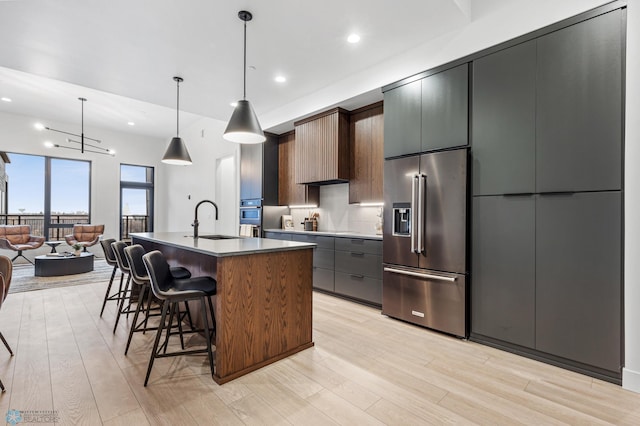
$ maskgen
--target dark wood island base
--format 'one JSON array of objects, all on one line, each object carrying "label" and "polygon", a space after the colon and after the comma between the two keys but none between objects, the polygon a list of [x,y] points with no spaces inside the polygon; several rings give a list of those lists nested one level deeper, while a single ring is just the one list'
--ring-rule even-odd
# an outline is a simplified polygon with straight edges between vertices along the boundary
[{"label": "dark wood island base", "polygon": [[[215,373],[212,377],[216,383],[222,384],[281,359],[313,346],[312,335],[312,269],[313,245],[294,243],[284,246],[282,250],[260,249],[246,253],[238,252],[231,254],[222,251],[207,253],[203,243],[199,241],[196,250],[157,240],[144,239],[134,235],[133,242],[143,245],[147,251],[161,250],[172,266],[183,266],[189,269],[194,277],[206,275],[214,277],[217,281],[217,295],[213,297],[217,327],[215,341]],[[274,240],[248,239],[246,240],[276,241]]]}]

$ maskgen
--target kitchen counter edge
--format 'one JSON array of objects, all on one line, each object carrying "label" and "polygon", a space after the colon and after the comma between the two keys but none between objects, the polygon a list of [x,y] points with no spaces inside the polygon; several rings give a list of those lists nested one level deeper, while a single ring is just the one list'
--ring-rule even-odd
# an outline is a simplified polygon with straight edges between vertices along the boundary
[{"label": "kitchen counter edge", "polygon": [[315,243],[307,243],[258,238],[240,237],[235,237],[230,239],[212,240],[201,238],[196,239],[188,236],[189,232],[151,232],[149,233],[133,233],[129,235],[133,238],[138,238],[143,240],[165,244],[171,246],[218,257],[246,255],[250,254],[283,251],[306,249],[316,247]]}]

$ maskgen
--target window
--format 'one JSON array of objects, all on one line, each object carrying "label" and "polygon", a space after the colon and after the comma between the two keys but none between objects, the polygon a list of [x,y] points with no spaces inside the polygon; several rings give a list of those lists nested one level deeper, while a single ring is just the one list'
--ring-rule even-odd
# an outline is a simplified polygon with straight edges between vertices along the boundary
[{"label": "window", "polygon": [[30,224],[32,234],[45,236],[48,240],[61,240],[68,234],[75,223],[90,223],[90,187],[91,165],[89,161],[64,159],[12,153],[7,154],[9,161],[6,165],[6,203],[5,210],[0,216],[0,222],[4,224]]},{"label": "window", "polygon": [[120,204],[121,218],[120,235],[121,239],[128,239],[130,233],[137,232],[153,232],[154,169],[151,167],[121,164],[120,179]]}]

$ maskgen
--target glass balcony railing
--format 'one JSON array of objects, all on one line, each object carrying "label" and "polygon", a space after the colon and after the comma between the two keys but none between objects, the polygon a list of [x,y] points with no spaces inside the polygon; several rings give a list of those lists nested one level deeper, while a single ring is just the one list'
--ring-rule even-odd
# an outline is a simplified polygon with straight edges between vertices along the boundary
[{"label": "glass balcony railing", "polygon": [[[31,235],[46,236],[49,241],[60,240],[64,240],[64,236],[70,234],[74,224],[85,224],[89,223],[89,216],[85,214],[55,214],[51,215],[51,223],[46,226],[43,214],[0,214],[0,225],[31,225]],[[121,217],[121,239],[129,238],[129,233],[140,232],[149,232],[149,217],[145,215],[126,215]]]}]

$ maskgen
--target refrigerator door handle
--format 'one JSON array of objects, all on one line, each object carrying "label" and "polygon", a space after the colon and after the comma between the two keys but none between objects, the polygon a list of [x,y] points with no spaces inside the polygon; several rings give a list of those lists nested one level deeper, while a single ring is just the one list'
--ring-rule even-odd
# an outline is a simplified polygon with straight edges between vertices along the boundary
[{"label": "refrigerator door handle", "polygon": [[426,236],[426,199],[427,183],[425,174],[420,174],[419,186],[419,190],[418,227],[418,252],[426,256],[425,246]]},{"label": "refrigerator door handle", "polygon": [[427,279],[437,280],[441,281],[454,282],[456,281],[456,277],[448,277],[423,273],[388,267],[383,268],[384,271],[394,273],[422,278]]},{"label": "refrigerator door handle", "polygon": [[417,244],[416,243],[416,227],[418,223],[418,214],[417,210],[418,204],[418,195],[419,177],[417,174],[412,177],[412,189],[411,210],[411,214],[410,221],[411,219],[410,229],[411,247],[411,251],[415,253],[419,253]]}]

